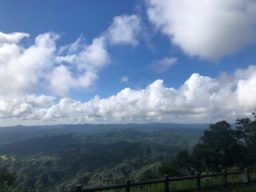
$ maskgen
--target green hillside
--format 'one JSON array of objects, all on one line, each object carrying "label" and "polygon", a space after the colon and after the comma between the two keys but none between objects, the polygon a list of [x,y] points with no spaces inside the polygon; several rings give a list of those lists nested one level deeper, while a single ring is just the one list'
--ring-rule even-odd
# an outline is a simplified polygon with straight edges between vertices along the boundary
[{"label": "green hillside", "polygon": [[[177,129],[169,128],[153,128],[145,129],[130,125],[131,128],[124,127],[120,129],[110,129],[103,131],[88,132],[78,131],[71,133],[55,134],[42,137],[35,137],[17,142],[10,142],[7,144],[0,145],[0,157],[1,169],[4,176],[0,180],[0,184],[5,187],[10,187],[17,191],[28,192],[32,191],[41,192],[47,191],[52,192],[70,191],[74,190],[77,183],[87,187],[98,186],[103,186],[124,183],[129,179],[135,182],[162,178],[164,174],[172,177],[183,176],[194,176],[199,173],[205,176],[209,174],[222,172],[225,170],[229,172],[236,171],[241,171],[247,168],[254,170],[256,166],[256,116],[253,112],[254,119],[238,119],[235,125],[231,126],[227,121],[221,121],[210,125],[208,129],[197,129],[181,128]],[[228,176],[227,180],[230,186],[229,190],[247,190],[251,190],[252,186],[247,187],[241,184],[244,180],[244,172],[234,176]],[[171,181],[170,185],[172,190],[182,190],[194,188],[197,182],[195,178],[191,180],[184,180],[181,182],[175,182]],[[218,185],[223,186],[224,177],[221,175],[213,178],[208,176],[201,179],[201,186],[205,187]],[[133,192],[151,192],[163,191],[163,184],[157,184],[141,188],[133,189]],[[256,181],[256,173],[250,175],[252,181]]]},{"label": "green hillside", "polygon": [[202,129],[181,129],[165,128],[155,129],[137,128],[133,126],[132,128],[124,128],[116,130],[89,132],[78,131],[71,134],[57,134],[50,136],[38,137],[38,135],[32,138],[8,144],[0,145],[0,159],[1,167],[6,167],[17,177],[14,186],[21,191],[69,191],[74,188],[77,184],[82,183],[88,186],[103,185],[126,182],[127,178],[132,178],[137,181],[142,180],[161,177],[162,173],[160,167],[168,160],[174,159],[178,151],[186,149],[191,150],[193,146],[197,143],[203,131]]}]

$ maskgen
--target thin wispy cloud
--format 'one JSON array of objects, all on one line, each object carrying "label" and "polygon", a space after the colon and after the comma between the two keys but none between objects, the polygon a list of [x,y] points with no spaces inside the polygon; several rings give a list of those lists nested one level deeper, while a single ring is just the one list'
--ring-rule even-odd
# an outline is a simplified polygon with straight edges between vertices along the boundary
[{"label": "thin wispy cloud", "polygon": [[120,80],[122,83],[127,83],[129,80],[128,76],[122,76]]},{"label": "thin wispy cloud", "polygon": [[162,59],[154,61],[151,65],[152,70],[157,72],[159,73],[163,73],[168,71],[173,65],[177,64],[178,60],[177,58],[173,57],[165,57]]}]

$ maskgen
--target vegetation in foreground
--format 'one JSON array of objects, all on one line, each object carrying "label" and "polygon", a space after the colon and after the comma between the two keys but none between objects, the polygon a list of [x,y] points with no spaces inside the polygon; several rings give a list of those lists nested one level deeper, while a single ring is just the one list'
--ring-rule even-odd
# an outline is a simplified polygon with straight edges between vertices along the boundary
[{"label": "vegetation in foreground", "polygon": [[[104,185],[118,183],[122,183],[129,178],[135,181],[145,180],[159,178],[166,174],[173,176],[195,175],[199,170],[202,173],[220,172],[225,168],[229,170],[241,170],[245,168],[254,169],[256,160],[256,118],[254,113],[253,120],[249,119],[238,119],[235,126],[231,126],[228,122],[223,121],[210,125],[208,129],[203,132],[197,129],[180,131],[168,129],[157,131],[141,131],[126,129],[119,131],[108,132],[89,135],[73,134],[36,138],[0,146],[1,156],[0,160],[2,168],[8,169],[16,178],[14,182],[9,183],[2,179],[1,185],[6,187],[6,192],[11,188],[21,191],[70,191],[76,184],[81,183],[86,186]],[[194,181],[181,184],[176,184],[172,183],[172,187],[176,185],[177,189],[194,185]],[[146,191],[159,191],[162,186],[150,186]],[[241,187],[246,191],[255,186],[250,186],[245,188]],[[235,181],[240,178],[231,178],[231,181]],[[240,190],[240,188],[232,188],[232,190]],[[210,183],[209,179],[206,183]]]},{"label": "vegetation in foreground", "polygon": [[220,172],[225,168],[231,170],[241,170],[245,168],[253,169],[255,167],[256,157],[256,116],[254,112],[253,114],[254,119],[252,120],[248,118],[244,119],[238,119],[235,126],[233,128],[227,121],[221,121],[214,124],[210,125],[209,129],[205,130],[199,141],[199,143],[193,147],[191,151],[184,150],[179,152],[174,160],[165,163],[162,167],[163,172],[167,174],[176,175],[193,175],[197,172]]}]

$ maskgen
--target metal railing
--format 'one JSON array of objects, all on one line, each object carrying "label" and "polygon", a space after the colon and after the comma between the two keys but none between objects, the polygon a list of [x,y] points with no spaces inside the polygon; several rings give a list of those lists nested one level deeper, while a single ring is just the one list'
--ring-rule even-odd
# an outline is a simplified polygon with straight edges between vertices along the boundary
[{"label": "metal railing", "polygon": [[[198,190],[204,189],[208,187],[228,187],[228,185],[233,185],[233,183],[229,183],[228,181],[228,177],[234,175],[238,175],[242,176],[242,181],[241,183],[249,184],[251,181],[250,174],[255,173],[256,173],[256,171],[249,171],[248,169],[244,169],[244,171],[228,172],[224,170],[220,173],[205,174],[197,173],[198,174],[192,176],[178,177],[170,177],[166,174],[163,179],[159,179],[146,181],[138,182],[133,182],[129,180],[124,184],[112,185],[100,187],[93,187],[87,188],[81,185],[78,185],[75,192],[89,192],[104,191],[122,189],[120,190],[125,190],[125,192],[130,192],[133,187],[139,186],[143,186],[155,184],[163,184],[163,192],[178,191],[171,188],[172,187],[171,183],[174,182],[188,180],[195,180],[195,182],[194,187],[186,189],[181,190],[183,191]],[[214,177],[222,177],[222,182],[217,185],[213,186],[203,186],[202,187],[201,182],[203,178],[211,178]]]}]

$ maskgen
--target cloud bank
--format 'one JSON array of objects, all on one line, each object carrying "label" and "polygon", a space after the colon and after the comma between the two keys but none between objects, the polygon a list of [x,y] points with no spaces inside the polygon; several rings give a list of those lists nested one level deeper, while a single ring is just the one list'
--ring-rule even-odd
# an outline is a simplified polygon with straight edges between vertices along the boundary
[{"label": "cloud bank", "polygon": [[103,98],[96,97],[86,102],[77,101],[70,98],[62,98],[59,100],[54,97],[41,95],[43,96],[27,95],[22,97],[4,98],[0,98],[0,118],[3,124],[14,119],[18,122],[48,123],[50,124],[67,123],[108,123],[141,122],[180,122],[184,123],[203,122],[211,122],[224,119],[230,120],[234,120],[238,117],[248,115],[255,109],[256,103],[256,65],[252,65],[245,69],[239,69],[232,75],[223,75],[215,79],[195,73],[190,76],[178,89],[171,87],[165,86],[163,80],[156,80],[143,89],[136,89],[126,88],[111,97]]},{"label": "cloud bank", "polygon": [[186,53],[191,56],[198,56],[202,58],[214,60],[231,54],[246,46],[256,43],[256,2],[252,0],[202,0],[146,0],[147,11],[149,19],[155,26],[159,30],[168,36],[172,42],[179,47]]}]

